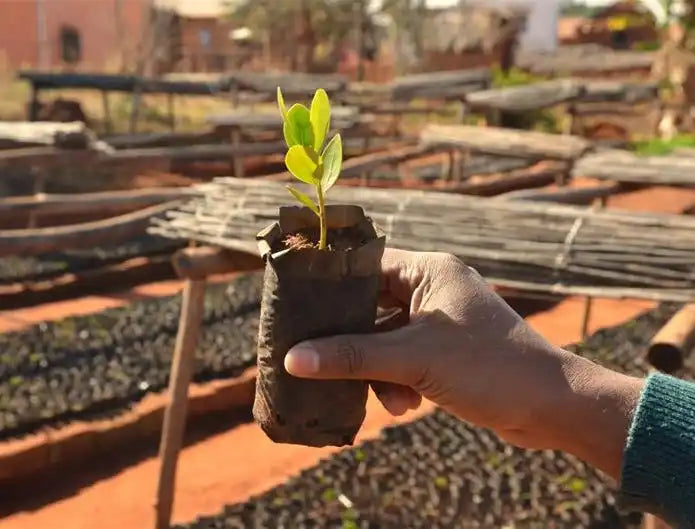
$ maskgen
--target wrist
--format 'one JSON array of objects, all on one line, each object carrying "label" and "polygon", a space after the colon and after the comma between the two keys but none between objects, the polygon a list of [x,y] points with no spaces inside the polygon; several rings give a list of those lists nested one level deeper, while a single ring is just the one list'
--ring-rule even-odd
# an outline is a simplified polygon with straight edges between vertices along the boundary
[{"label": "wrist", "polygon": [[644,385],[643,380],[618,373],[597,365],[586,359],[567,352],[563,370],[566,380],[566,387],[561,397],[556,400],[553,413],[548,416],[552,418],[551,436],[553,448],[570,453],[591,464],[616,479],[619,477],[623,454],[630,425]]}]

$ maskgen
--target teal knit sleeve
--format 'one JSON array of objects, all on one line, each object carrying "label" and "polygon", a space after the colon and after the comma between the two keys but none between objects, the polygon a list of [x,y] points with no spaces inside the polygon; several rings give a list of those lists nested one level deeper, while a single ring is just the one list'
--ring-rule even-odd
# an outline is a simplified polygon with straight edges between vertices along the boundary
[{"label": "teal knit sleeve", "polygon": [[648,512],[656,515],[678,529],[695,528],[695,384],[657,373],[648,378],[629,431],[623,461],[620,496],[620,504],[624,509]]}]

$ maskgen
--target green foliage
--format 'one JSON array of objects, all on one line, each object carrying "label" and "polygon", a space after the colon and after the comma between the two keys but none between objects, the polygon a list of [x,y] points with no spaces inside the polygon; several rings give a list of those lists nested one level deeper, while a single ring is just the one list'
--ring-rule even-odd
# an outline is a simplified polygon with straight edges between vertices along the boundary
[{"label": "green foliage", "polygon": [[534,75],[518,68],[514,67],[507,73],[503,72],[497,63],[492,69],[492,86],[495,88],[499,88],[519,86],[530,84],[544,80],[544,78],[540,76]]},{"label": "green foliage", "polygon": [[316,152],[320,152],[323,147],[325,140],[329,130],[330,120],[330,105],[327,93],[322,89],[318,89],[315,93],[310,110],[310,122],[312,129],[314,141],[313,147]]},{"label": "green foliage", "polygon": [[342,143],[340,134],[336,134],[327,145],[322,155],[323,163],[323,170],[321,178],[321,183],[324,193],[328,191],[336,182],[340,174],[342,159]]},{"label": "green foliage", "polygon": [[310,209],[318,216],[320,215],[319,210],[310,197],[295,188],[291,186],[287,186],[288,191],[300,202]]},{"label": "green foliage", "polygon": [[641,41],[643,42],[638,42],[633,45],[633,49],[640,51],[656,51],[660,49],[661,45],[659,41]]},{"label": "green foliage", "polygon": [[287,111],[281,89],[277,89],[277,101],[283,120],[283,132],[288,148],[285,158],[285,164],[292,175],[302,182],[313,186],[316,190],[318,207],[309,196],[290,186],[288,190],[298,201],[316,214],[320,220],[320,232],[319,249],[326,249],[326,223],[324,198],[326,193],[337,181],[340,175],[343,157],[341,136],[337,133],[323,149],[330,127],[331,108],[326,90],[320,89],[315,92],[310,109],[303,105],[295,104]]},{"label": "green foliage", "polygon": [[642,141],[635,142],[633,146],[636,153],[643,156],[664,156],[670,154],[675,148],[695,148],[695,134],[679,134],[670,140],[666,140],[658,138],[654,138]]},{"label": "green foliage", "polygon": [[310,116],[310,111],[304,105],[298,104],[294,104],[289,110],[283,124],[283,129],[288,147],[299,145],[313,148],[314,142],[314,136]]},{"label": "green foliage", "polygon": [[309,147],[301,145],[293,145],[288,151],[285,158],[285,163],[289,171],[299,180],[307,184],[316,185],[320,180],[321,176],[319,172],[320,166],[316,153]]},{"label": "green foliage", "polygon": [[322,500],[327,503],[332,502],[336,500],[338,496],[337,492],[332,488],[327,488],[322,494]]}]

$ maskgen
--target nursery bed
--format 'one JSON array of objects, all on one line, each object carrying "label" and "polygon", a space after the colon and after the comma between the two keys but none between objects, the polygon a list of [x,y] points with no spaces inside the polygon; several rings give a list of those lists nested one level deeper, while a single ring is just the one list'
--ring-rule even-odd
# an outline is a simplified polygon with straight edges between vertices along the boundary
[{"label": "nursery bed", "polygon": [[[473,428],[440,410],[414,423],[385,430],[380,439],[343,451],[264,494],[243,503],[226,507],[218,516],[204,517],[178,529],[295,528],[367,528],[371,529],[402,528],[571,528],[611,529],[639,527],[641,515],[617,513],[613,488],[605,477],[575,458],[550,451],[532,452],[514,448],[487,431]],[[623,325],[599,331],[583,343],[570,348],[605,365],[634,374],[644,374],[647,368],[641,359],[643,350],[651,337],[676,309],[675,305],[663,305]],[[691,364],[688,375],[695,373]]]},{"label": "nursery bed", "polygon": [[[0,335],[0,440],[33,431],[42,426],[59,424],[70,419],[97,417],[121,412],[148,393],[161,391],[167,384],[180,311],[180,296],[141,301],[122,308],[110,309],[94,315],[69,318],[60,321],[40,324],[23,331]],[[207,290],[203,331],[196,355],[195,380],[200,381],[237,375],[254,363],[260,289],[260,275],[250,274],[239,278],[226,285],[210,285]]]},{"label": "nursery bed", "polygon": [[0,285],[4,285],[24,281],[31,281],[49,279],[68,272],[76,273],[112,264],[126,261],[134,257],[144,256],[145,257],[168,254],[184,246],[184,243],[146,234],[139,236],[117,245],[112,246],[75,249],[35,256],[14,256],[0,258]]}]

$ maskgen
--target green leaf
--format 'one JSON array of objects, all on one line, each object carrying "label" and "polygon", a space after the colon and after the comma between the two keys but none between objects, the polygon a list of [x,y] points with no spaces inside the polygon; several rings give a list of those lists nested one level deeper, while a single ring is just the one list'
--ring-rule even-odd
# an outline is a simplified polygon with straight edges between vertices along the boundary
[{"label": "green leaf", "polygon": [[277,90],[277,101],[283,120],[287,120],[287,111],[281,89],[278,85]]},{"label": "green leaf", "polygon": [[288,148],[296,145],[300,145],[313,148],[314,142],[314,138],[310,118],[310,111],[304,105],[298,104],[294,104],[287,113],[287,118],[285,122],[287,125],[289,134],[285,132],[285,138],[288,143]]},{"label": "green leaf", "polygon": [[285,158],[285,163],[289,171],[299,180],[309,184],[316,185],[320,182],[316,175],[319,168],[319,164],[314,151],[310,148],[305,147],[301,145],[293,145],[288,151]]},{"label": "green leaf", "polygon": [[315,93],[311,105],[310,114],[310,118],[314,139],[313,147],[319,153],[323,147],[330,124],[330,105],[327,93],[324,89],[318,89]]},{"label": "green leaf", "polygon": [[318,216],[321,215],[318,208],[309,196],[292,187],[288,185],[286,187],[289,192],[301,203],[310,209]]},{"label": "green leaf", "polygon": [[323,169],[321,179],[321,183],[324,193],[328,191],[337,181],[340,174],[342,163],[342,142],[340,134],[336,134],[327,145],[322,155]]},{"label": "green leaf", "polygon": [[293,129],[288,121],[284,121],[283,126],[283,134],[286,144],[291,147],[299,143],[294,136]]}]

